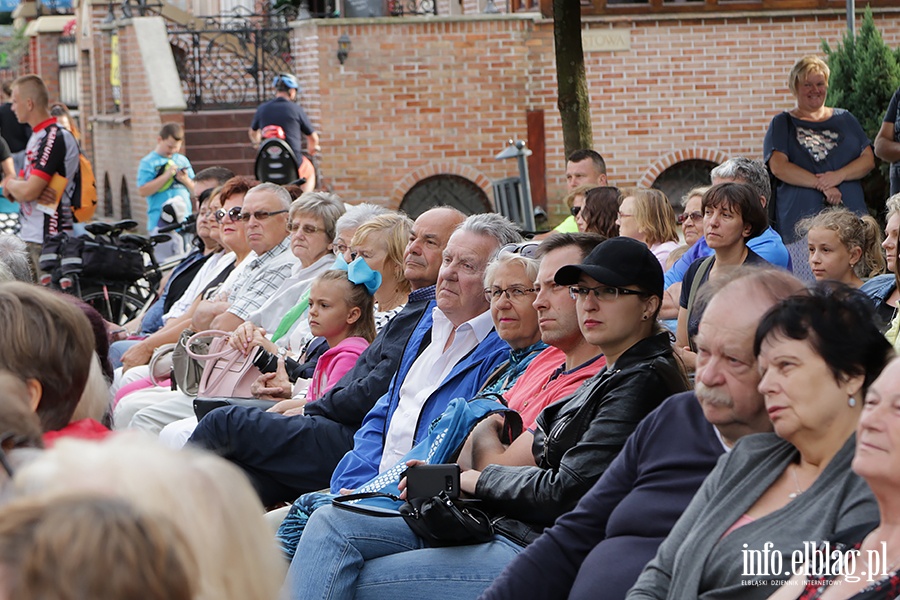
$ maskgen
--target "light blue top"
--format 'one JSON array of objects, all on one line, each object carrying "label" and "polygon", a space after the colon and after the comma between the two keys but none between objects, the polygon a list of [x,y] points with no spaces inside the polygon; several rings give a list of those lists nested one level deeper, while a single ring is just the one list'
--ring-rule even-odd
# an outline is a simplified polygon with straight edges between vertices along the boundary
[{"label": "light blue top", "polygon": [[[138,170],[137,183],[140,187],[156,178],[160,168],[171,159],[179,169],[186,168],[188,176],[193,179],[195,175],[191,165],[187,157],[179,153],[175,153],[171,158],[163,156],[154,151],[141,159]],[[151,231],[157,227],[163,205],[168,199],[180,197],[186,200],[187,211],[186,215],[191,214],[190,192],[181,184],[175,181],[167,190],[157,192],[147,197],[147,230]]]},{"label": "light blue top", "polygon": [[[771,264],[784,268],[792,272],[792,263],[788,252],[779,234],[773,229],[769,227],[759,235],[747,241],[747,246],[757,254]],[[696,259],[712,255],[714,251],[707,245],[705,237],[700,237],[665,274],[665,288],[682,281],[689,267]]]}]

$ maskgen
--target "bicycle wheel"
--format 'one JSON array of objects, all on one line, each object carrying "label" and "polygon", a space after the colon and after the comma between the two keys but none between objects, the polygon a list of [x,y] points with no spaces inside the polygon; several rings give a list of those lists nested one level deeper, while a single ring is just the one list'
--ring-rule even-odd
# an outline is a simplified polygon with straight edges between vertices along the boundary
[{"label": "bicycle wheel", "polygon": [[100,313],[103,318],[112,323],[122,325],[136,316],[144,306],[145,300],[129,291],[109,286],[105,287],[92,287],[82,290],[81,299]]}]

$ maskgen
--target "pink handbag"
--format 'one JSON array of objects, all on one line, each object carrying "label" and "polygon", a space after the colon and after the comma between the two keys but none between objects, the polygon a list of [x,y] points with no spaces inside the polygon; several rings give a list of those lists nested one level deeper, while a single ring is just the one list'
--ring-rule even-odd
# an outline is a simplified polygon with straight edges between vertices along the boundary
[{"label": "pink handbag", "polygon": [[[205,363],[199,383],[197,397],[204,398],[222,397],[227,398],[252,398],[251,385],[262,373],[253,363],[257,352],[251,352],[246,356],[228,344],[229,332],[217,330],[209,330],[195,333],[186,344],[187,353],[191,358]],[[196,354],[193,349],[193,342],[201,338],[214,336],[207,354]]]}]

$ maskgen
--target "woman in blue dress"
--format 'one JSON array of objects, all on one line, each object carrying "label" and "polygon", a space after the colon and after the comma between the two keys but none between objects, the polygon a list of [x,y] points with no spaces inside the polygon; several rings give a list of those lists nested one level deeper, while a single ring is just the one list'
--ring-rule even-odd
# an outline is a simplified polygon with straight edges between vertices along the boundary
[{"label": "woman in blue dress", "polygon": [[845,109],[825,107],[830,72],[826,62],[811,54],[799,60],[792,68],[789,79],[789,87],[797,102],[796,107],[773,118],[764,140],[764,157],[771,171],[778,180],[775,228],[781,235],[790,251],[796,275],[812,281],[808,266],[806,240],[796,232],[796,224],[804,218],[816,214],[827,206],[842,205],[860,215],[867,213],[861,179],[874,168],[874,154],[869,140],[856,118]]}]

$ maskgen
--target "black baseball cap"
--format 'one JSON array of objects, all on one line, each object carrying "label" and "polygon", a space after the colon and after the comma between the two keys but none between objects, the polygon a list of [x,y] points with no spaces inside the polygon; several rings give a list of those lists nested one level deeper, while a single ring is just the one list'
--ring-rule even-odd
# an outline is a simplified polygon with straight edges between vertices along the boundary
[{"label": "black baseball cap", "polygon": [[576,285],[582,273],[604,284],[621,287],[633,285],[652,295],[662,297],[664,290],[664,277],[662,267],[655,256],[644,243],[625,237],[615,237],[602,242],[591,251],[581,264],[564,266],[557,271],[553,280],[560,285]]}]

